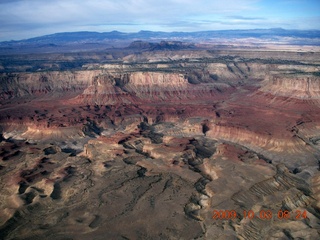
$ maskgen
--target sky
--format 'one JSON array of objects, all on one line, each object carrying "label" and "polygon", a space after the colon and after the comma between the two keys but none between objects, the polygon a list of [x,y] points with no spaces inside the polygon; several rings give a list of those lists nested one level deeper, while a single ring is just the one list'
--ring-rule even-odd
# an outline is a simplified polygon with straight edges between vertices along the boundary
[{"label": "sky", "polygon": [[0,0],[0,41],[25,39],[60,32],[88,31],[107,32],[115,30],[125,32],[137,32],[141,30],[160,31],[170,32],[175,31],[181,31],[185,32],[194,31],[241,29],[274,28],[297,29],[320,29],[320,0],[87,0]]}]

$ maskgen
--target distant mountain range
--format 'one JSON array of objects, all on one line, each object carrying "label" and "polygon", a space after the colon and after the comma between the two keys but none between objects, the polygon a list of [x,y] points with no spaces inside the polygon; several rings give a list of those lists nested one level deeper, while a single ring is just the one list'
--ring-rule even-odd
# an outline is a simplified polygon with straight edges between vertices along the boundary
[{"label": "distant mountain range", "polygon": [[[169,41],[189,43],[206,42],[223,42],[224,40],[243,39],[249,38],[263,40],[274,43],[282,43],[302,45],[316,45],[320,46],[320,30],[288,30],[280,28],[274,28],[270,29],[234,30],[201,31],[197,32],[165,32],[143,31],[132,33],[127,33],[116,31],[99,33],[86,31],[80,32],[68,32],[58,33],[17,41],[10,41],[0,42],[0,54],[48,52],[69,52],[95,50],[99,50],[115,48],[121,48],[131,46],[134,48],[146,48],[138,41],[143,41],[151,43],[158,43],[162,41]],[[150,49],[165,49],[185,48],[186,46],[179,44],[166,44],[160,43],[160,45],[149,46]],[[130,45],[131,42],[136,44]]]},{"label": "distant mountain range", "polygon": [[274,28],[272,29],[263,29],[241,30],[223,30],[211,31],[189,32],[165,32],[143,31],[135,33],[126,33],[117,31],[98,33],[100,32],[91,32],[87,31],[79,32],[69,32],[57,33],[33,38],[16,41],[9,41],[1,42],[0,45],[27,44],[54,44],[83,43],[97,43],[112,40],[151,40],[156,39],[179,40],[187,40],[223,38],[265,38],[282,37],[305,38],[320,38],[320,30],[287,30],[280,28]]}]

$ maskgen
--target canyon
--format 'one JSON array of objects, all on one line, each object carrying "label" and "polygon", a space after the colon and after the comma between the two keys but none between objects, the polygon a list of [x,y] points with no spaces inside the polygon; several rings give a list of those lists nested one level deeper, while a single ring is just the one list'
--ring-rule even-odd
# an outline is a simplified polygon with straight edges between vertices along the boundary
[{"label": "canyon", "polygon": [[[317,47],[297,46],[295,50],[279,48],[228,48],[222,49],[189,47],[176,48],[163,43],[158,45],[136,42],[128,48],[78,54],[43,54],[11,57],[8,65],[8,56],[1,56],[0,90],[0,239],[317,239],[320,235],[320,52]],[[229,214],[215,218],[214,211],[236,211],[236,218],[231,218]],[[249,211],[255,215],[252,219],[245,215]],[[263,214],[272,212],[272,219]],[[157,48],[168,45],[169,49]]]}]

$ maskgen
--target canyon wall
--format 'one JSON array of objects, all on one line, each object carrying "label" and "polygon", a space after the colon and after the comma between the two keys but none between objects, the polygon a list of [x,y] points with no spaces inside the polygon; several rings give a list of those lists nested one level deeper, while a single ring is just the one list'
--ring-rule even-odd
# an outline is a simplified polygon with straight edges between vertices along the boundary
[{"label": "canyon wall", "polygon": [[[1,89],[0,96],[1,100],[41,95],[52,94],[60,96],[67,95],[78,96],[86,103],[110,104],[111,95],[122,95],[121,100],[125,95],[129,98],[126,102],[130,101],[134,98],[146,100],[160,99],[165,100],[184,98],[191,98],[194,94],[198,97],[213,94],[218,91],[222,91],[231,86],[247,85],[252,86],[260,86],[262,92],[270,93],[281,96],[287,96],[299,98],[319,98],[319,78],[311,73],[320,70],[316,67],[308,67],[303,65],[267,64],[247,62],[211,63],[207,60],[203,62],[187,62],[181,63],[169,62],[161,64],[147,63],[131,66],[127,64],[106,64],[99,66],[95,66],[96,70],[34,72],[30,73],[1,73],[0,78]],[[99,100],[98,95],[107,99]],[[298,71],[305,74],[293,74]],[[113,102],[119,101],[116,96]],[[97,99],[89,100],[90,96]]]},{"label": "canyon wall", "polygon": [[263,92],[270,93],[276,96],[281,96],[302,99],[320,99],[320,78],[315,76],[309,75],[294,75],[290,76],[290,75],[280,75],[268,76],[260,90]]},{"label": "canyon wall", "polygon": [[[1,73],[1,86],[0,97],[4,105],[0,119],[1,123],[6,128],[13,124],[24,126],[16,129],[30,129],[26,132],[34,136],[36,132],[31,129],[41,128],[46,129],[71,127],[81,128],[92,121],[103,127],[109,126],[134,123],[143,119],[151,124],[172,121],[183,121],[191,117],[205,117],[215,124],[206,135],[213,137],[223,137],[221,131],[230,131],[225,140],[236,141],[242,139],[249,144],[276,149],[283,145],[289,147],[290,143],[281,143],[283,138],[280,134],[273,139],[277,133],[271,126],[268,131],[273,131],[272,136],[255,137],[255,133],[264,136],[264,133],[257,133],[258,128],[247,129],[246,124],[254,126],[262,126],[271,125],[265,121],[272,121],[270,108],[280,109],[285,100],[285,106],[290,110],[284,118],[293,119],[297,121],[306,110],[311,111],[316,108],[320,90],[320,79],[315,73],[319,70],[319,66],[302,64],[285,64],[265,63],[260,61],[244,60],[238,57],[232,61],[227,57],[215,62],[209,58],[178,61],[170,60],[166,58],[142,63],[113,63],[84,66],[88,70],[72,71],[55,71],[24,73]],[[264,110],[258,113],[260,123],[245,119],[245,115],[259,107]],[[219,126],[225,126],[224,130],[212,131]],[[292,134],[287,134],[284,139],[292,138]],[[239,112],[240,116],[234,116],[234,112]],[[296,100],[287,101],[283,97]],[[234,129],[233,120],[238,126]],[[241,134],[232,134],[240,130]],[[316,122],[314,127],[318,126],[318,121],[314,120]]]}]

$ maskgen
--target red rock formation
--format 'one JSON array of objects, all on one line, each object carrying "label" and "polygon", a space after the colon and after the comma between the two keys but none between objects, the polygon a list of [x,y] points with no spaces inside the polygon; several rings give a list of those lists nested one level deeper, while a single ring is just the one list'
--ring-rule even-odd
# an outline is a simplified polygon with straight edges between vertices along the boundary
[{"label": "red rock formation", "polygon": [[[67,71],[61,72],[10,73],[1,75],[1,89],[0,95],[2,102],[0,120],[4,137],[29,138],[38,139],[43,138],[87,135],[92,136],[99,135],[103,131],[122,127],[128,131],[135,131],[137,125],[143,121],[151,124],[167,122],[179,123],[175,128],[163,130],[167,134],[177,136],[205,135],[211,138],[234,142],[261,151],[268,151],[271,155],[286,151],[292,155],[307,151],[312,153],[318,148],[313,142],[317,139],[319,123],[319,98],[320,80],[316,75],[317,67],[294,63],[290,65],[281,62],[277,63],[251,59],[244,61],[237,57],[231,62],[227,56],[220,56],[219,60],[211,61],[209,52],[198,52],[203,58],[195,58],[182,61],[171,53],[159,53],[159,56],[145,56],[144,62],[138,64],[114,63],[95,65],[96,70]],[[315,133],[310,135],[307,129],[316,129]],[[177,61],[168,60],[169,56]],[[312,145],[311,150],[308,144]]]},{"label": "red rock formation", "polygon": [[[319,212],[319,178],[318,169],[320,152],[319,141],[320,137],[319,78],[314,73],[317,69],[282,64],[264,63],[260,60],[242,60],[238,57],[230,61],[227,57],[217,60],[204,59],[176,62],[169,60],[156,63],[151,55],[142,64],[104,64],[95,66],[95,70],[1,74],[0,139],[0,229],[8,239],[18,237],[55,238],[57,234],[45,235],[59,232],[58,238],[69,237],[84,239],[92,239],[103,236],[111,239],[123,236],[153,239],[165,232],[164,238],[213,238],[225,236],[227,226],[230,236],[246,239],[257,239],[270,236],[284,238],[288,227],[294,236],[298,236],[297,225],[310,240],[319,235],[317,231]],[[300,221],[291,219],[285,223],[275,217],[269,222],[255,219],[249,220],[243,216],[243,210],[251,210],[257,215],[266,208],[270,209],[276,217],[280,209],[299,210],[308,212],[308,219]],[[215,220],[212,215],[213,210],[234,209],[238,214],[237,219]],[[283,73],[294,68],[304,70],[305,74],[294,75]],[[163,57],[180,58],[170,53],[158,53]],[[142,234],[136,230],[148,225],[148,232]],[[124,227],[123,223],[133,219],[134,223]],[[26,139],[32,143],[16,140],[20,139]]]},{"label": "red rock formation", "polygon": [[320,99],[320,81],[319,77],[312,76],[308,75],[297,75],[289,76],[291,75],[286,76],[286,75],[281,76],[274,76],[268,77],[265,81],[265,83],[260,90],[266,93],[270,93],[276,96],[292,98],[311,100],[313,99],[318,100]]}]

